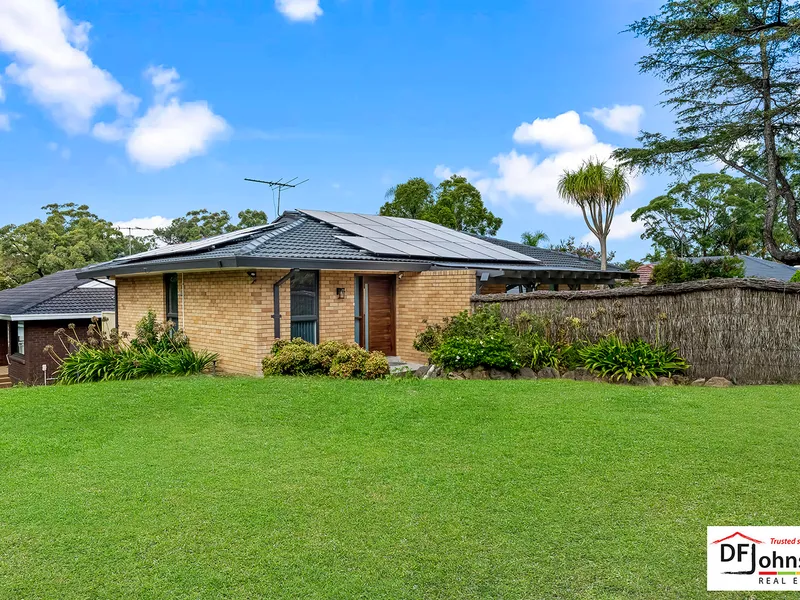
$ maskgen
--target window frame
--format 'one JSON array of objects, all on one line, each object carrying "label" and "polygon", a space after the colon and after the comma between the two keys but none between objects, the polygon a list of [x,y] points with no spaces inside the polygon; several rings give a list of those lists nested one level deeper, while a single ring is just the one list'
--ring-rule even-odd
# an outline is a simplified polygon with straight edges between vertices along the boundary
[{"label": "window frame", "polygon": [[9,348],[10,354],[14,354],[20,356],[25,356],[25,325],[24,321],[17,321],[12,323],[11,332],[12,334],[11,347]]},{"label": "window frame", "polygon": [[[293,323],[302,323],[314,322],[314,341],[309,342],[318,345],[320,342],[320,273],[318,270],[294,270],[289,280],[290,296],[290,333]],[[292,309],[292,300],[293,288],[296,274],[313,274],[314,290],[313,315],[295,315]],[[290,338],[295,337],[290,334]]]},{"label": "window frame", "polygon": [[[180,294],[179,275],[176,273],[166,273],[164,277],[165,309],[165,320],[173,322],[173,329],[176,330],[180,329]],[[173,279],[174,277],[175,295],[175,307],[171,306],[172,302],[172,291]],[[169,310],[174,307],[174,311]]]}]

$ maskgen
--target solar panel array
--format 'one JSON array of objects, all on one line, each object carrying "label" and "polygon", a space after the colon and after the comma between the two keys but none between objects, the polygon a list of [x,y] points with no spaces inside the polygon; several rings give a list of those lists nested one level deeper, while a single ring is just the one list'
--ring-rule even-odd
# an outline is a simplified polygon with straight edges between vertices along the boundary
[{"label": "solar panel array", "polygon": [[538,263],[538,260],[514,251],[426,221],[399,218],[313,210],[300,210],[304,214],[334,226],[353,235],[349,236],[338,236],[342,241],[379,255],[433,259],[437,258],[534,263]]}]

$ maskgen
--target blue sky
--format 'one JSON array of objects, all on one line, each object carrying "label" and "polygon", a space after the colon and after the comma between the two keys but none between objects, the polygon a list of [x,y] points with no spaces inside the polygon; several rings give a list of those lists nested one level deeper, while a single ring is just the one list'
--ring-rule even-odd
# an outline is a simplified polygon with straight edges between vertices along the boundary
[{"label": "blue sky", "polygon": [[[192,208],[226,209],[233,214],[245,208],[273,209],[269,191],[242,178],[310,178],[307,184],[285,194],[282,206],[376,213],[389,186],[417,175],[435,181],[451,172],[463,172],[481,189],[490,208],[505,220],[499,235],[516,241],[523,230],[544,229],[554,241],[572,234],[582,239],[588,232],[580,216],[555,198],[554,182],[560,170],[592,155],[602,156],[617,146],[633,144],[635,129],[669,130],[671,116],[658,106],[661,83],[639,73],[635,63],[645,49],[641,41],[621,32],[631,21],[654,12],[659,3],[643,0],[544,2],[540,0],[267,0],[260,2],[149,0],[65,0],[5,0],[0,6],[0,180],[3,207],[0,223],[19,223],[41,215],[40,206],[54,202],[81,202],[112,222],[179,216]],[[635,181],[636,192],[624,204],[610,245],[619,258],[640,257],[649,249],[626,215],[663,191],[668,180],[648,177]]]}]

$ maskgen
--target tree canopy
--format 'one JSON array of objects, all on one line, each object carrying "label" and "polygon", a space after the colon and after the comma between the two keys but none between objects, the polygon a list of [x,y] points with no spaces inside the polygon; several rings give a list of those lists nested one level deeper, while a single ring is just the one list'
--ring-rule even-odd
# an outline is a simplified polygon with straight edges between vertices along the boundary
[{"label": "tree canopy", "polygon": [[62,270],[82,267],[120,257],[132,251],[137,252],[149,249],[148,242],[133,238],[127,238],[110,222],[100,218],[89,210],[88,205],[64,204],[51,204],[43,207],[47,217],[18,225],[7,225],[0,228],[0,289],[14,287]]},{"label": "tree canopy", "polygon": [[[594,260],[600,260],[601,256],[600,252],[590,244],[586,242],[578,244],[573,235],[565,239],[560,240],[559,243],[551,245],[550,249],[557,252],[573,254],[583,258]],[[607,254],[608,261],[613,261],[616,255],[613,251]]]},{"label": "tree canopy", "polygon": [[766,251],[763,244],[761,232],[765,207],[764,188],[758,184],[725,174],[715,173],[697,174],[688,181],[675,184],[666,194],[656,197],[645,206],[633,211],[632,220],[643,222],[645,230],[641,238],[652,240],[654,256],[672,255],[688,257],[745,254],[763,256]]},{"label": "tree canopy", "polygon": [[413,178],[406,182],[391,188],[387,193],[388,200],[379,211],[380,215],[426,220],[462,232],[484,235],[495,235],[502,224],[502,219],[497,217],[486,208],[479,190],[469,183],[467,179],[456,174],[435,186],[421,178]]},{"label": "tree canopy", "polygon": [[268,224],[266,212],[257,210],[247,209],[238,213],[239,222],[235,224],[231,222],[230,214],[226,211],[211,212],[206,209],[201,209],[188,212],[185,216],[174,219],[168,227],[154,229],[154,235],[165,244],[177,244],[201,239],[254,226]]},{"label": "tree canopy", "polygon": [[[800,222],[798,218],[796,192],[800,183],[800,163],[797,159],[796,142],[800,125],[800,103],[796,94],[800,86],[800,4],[782,0],[668,0],[657,15],[645,18],[631,25],[630,31],[646,39],[651,51],[639,61],[641,71],[659,76],[666,84],[664,105],[676,115],[675,135],[645,132],[638,138],[643,147],[617,150],[615,157],[630,166],[646,171],[666,171],[681,174],[695,170],[700,164],[718,163],[761,185],[765,192],[762,232],[765,248],[775,259],[792,264],[800,264]],[[783,220],[792,236],[790,248],[782,244],[776,232],[779,219]]]}]

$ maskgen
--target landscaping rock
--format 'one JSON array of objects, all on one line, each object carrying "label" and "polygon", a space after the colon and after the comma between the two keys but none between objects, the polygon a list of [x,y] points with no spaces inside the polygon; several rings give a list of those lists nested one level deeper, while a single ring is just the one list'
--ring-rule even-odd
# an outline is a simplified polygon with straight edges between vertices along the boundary
[{"label": "landscaping rock", "polygon": [[536,372],[532,369],[527,367],[523,367],[520,371],[517,378],[521,379],[532,380],[537,378]]},{"label": "landscaping rock", "polygon": [[435,379],[437,376],[437,367],[434,365],[430,365],[425,373],[422,378],[423,379],[427,380],[428,379]]},{"label": "landscaping rock", "polygon": [[572,380],[577,380],[577,377],[575,371],[568,371],[561,375],[562,380],[563,379]]},{"label": "landscaping rock", "polygon": [[656,382],[652,378],[648,377],[633,377],[630,383],[635,386],[650,387],[656,386]]},{"label": "landscaping rock", "polygon": [[489,370],[489,378],[493,380],[508,380],[512,378],[512,374],[510,372],[494,368]]},{"label": "landscaping rock", "polygon": [[659,386],[666,387],[675,386],[676,384],[674,380],[672,378],[666,377],[660,376],[662,377],[658,377],[657,384]]},{"label": "landscaping rock", "polygon": [[537,373],[538,378],[545,379],[560,379],[560,374],[558,370],[552,367],[546,367]]},{"label": "landscaping rock", "polygon": [[578,368],[573,371],[575,380],[578,381],[583,381],[598,382],[602,380],[589,370],[585,368]]},{"label": "landscaping rock", "polygon": [[471,379],[481,380],[488,379],[489,375],[483,367],[477,367],[472,370],[472,375]]},{"label": "landscaping rock", "polygon": [[424,377],[427,373],[430,367],[429,365],[423,365],[416,370],[414,374],[417,378],[424,378]]},{"label": "landscaping rock", "polygon": [[702,378],[692,381],[691,386],[704,386],[706,382],[705,378]]},{"label": "landscaping rock", "polygon": [[455,371],[457,372],[451,372],[447,374],[447,379],[452,380],[462,380],[466,379],[464,372],[459,372]]},{"label": "landscaping rock", "polygon": [[729,380],[723,377],[712,377],[705,382],[704,387],[725,388],[733,386],[733,383]]},{"label": "landscaping rock", "polygon": [[692,382],[691,381],[687,376],[683,375],[673,375],[672,378],[673,382],[677,385],[688,385]]}]

